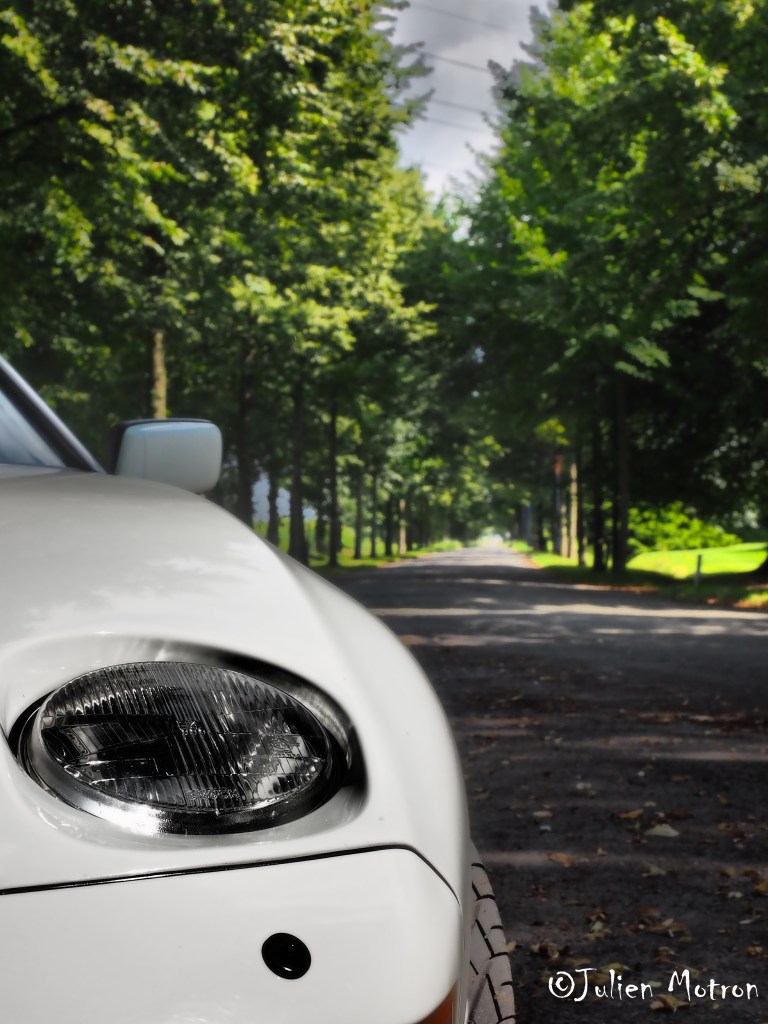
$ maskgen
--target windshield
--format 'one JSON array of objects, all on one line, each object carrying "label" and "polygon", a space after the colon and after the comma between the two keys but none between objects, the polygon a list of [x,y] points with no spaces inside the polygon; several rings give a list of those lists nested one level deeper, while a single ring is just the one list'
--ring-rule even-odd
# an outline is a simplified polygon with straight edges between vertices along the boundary
[{"label": "windshield", "polygon": [[55,468],[64,468],[65,464],[63,460],[24,416],[6,394],[0,389],[0,463],[30,466],[41,466]]},{"label": "windshield", "polygon": [[30,469],[56,469],[69,468],[88,471],[104,472],[102,468],[76,437],[21,376],[0,355],[0,466],[26,467]]}]

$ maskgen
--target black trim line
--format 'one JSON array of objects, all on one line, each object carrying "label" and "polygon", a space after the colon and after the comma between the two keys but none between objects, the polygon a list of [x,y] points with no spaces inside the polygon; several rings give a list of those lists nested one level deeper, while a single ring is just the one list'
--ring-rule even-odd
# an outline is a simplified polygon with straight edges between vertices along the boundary
[{"label": "black trim line", "polygon": [[379,845],[327,852],[318,854],[202,867],[101,878],[64,882],[29,885],[0,889],[0,897],[32,893],[106,885],[137,881],[184,876],[216,873],[322,860],[355,855],[393,850],[402,850],[413,854],[419,859],[440,879],[459,902],[457,895],[447,880],[424,855],[414,848],[406,844],[383,844]]}]

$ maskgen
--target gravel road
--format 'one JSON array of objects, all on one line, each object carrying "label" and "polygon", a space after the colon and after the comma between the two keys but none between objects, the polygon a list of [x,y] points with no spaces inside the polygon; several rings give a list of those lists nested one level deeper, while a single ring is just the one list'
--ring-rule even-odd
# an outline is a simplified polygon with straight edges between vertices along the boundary
[{"label": "gravel road", "polygon": [[768,615],[667,603],[653,595],[561,583],[530,567],[526,559],[499,546],[464,550],[337,577],[334,581],[380,616],[409,645],[435,685],[453,725],[465,771],[474,839],[486,862],[500,904],[517,981],[519,1024],[647,1020],[650,1013],[682,1011],[686,1021],[710,1021],[719,1014],[735,1024],[766,1024],[768,1017],[768,829],[766,818],[768,743]]}]

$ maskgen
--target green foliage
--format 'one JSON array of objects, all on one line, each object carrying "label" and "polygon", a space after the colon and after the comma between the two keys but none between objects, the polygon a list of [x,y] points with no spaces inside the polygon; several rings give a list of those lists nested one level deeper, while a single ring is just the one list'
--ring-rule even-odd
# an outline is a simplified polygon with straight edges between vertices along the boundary
[{"label": "green foliage", "polygon": [[0,136],[6,150],[0,172],[0,245],[9,257],[0,264],[3,349],[97,450],[103,422],[148,412],[211,416],[224,428],[228,469],[220,494],[250,522],[252,484],[261,472],[295,492],[295,531],[307,502],[323,516],[370,517],[406,519],[410,542],[477,535],[490,518],[505,532],[525,507],[542,535],[557,536],[573,464],[581,491],[581,511],[596,555],[613,539],[615,565],[624,562],[629,505],[668,509],[652,523],[632,517],[643,545],[655,534],[716,543],[703,527],[675,521],[674,501],[695,507],[706,521],[768,506],[768,432],[759,415],[768,382],[763,292],[768,271],[766,181],[768,170],[768,10],[745,0],[566,1],[537,19],[530,59],[497,74],[500,140],[476,202],[464,207],[450,199],[431,210],[418,174],[398,167],[397,129],[416,112],[403,89],[418,66],[379,28],[386,6],[340,0],[204,0],[188,6],[121,0],[15,0],[0,13]]},{"label": "green foliage", "polygon": [[630,509],[630,527],[633,546],[635,554],[645,551],[702,549],[738,544],[740,540],[737,536],[728,533],[716,525],[705,522],[698,518],[679,501],[658,509],[647,507]]},{"label": "green foliage", "polygon": [[[442,289],[442,253],[457,253],[446,218],[429,210],[419,173],[399,168],[396,133],[418,107],[402,95],[421,63],[394,46],[386,30],[387,5],[330,0],[201,0],[193,5],[149,4],[131,0],[15,0],[0,15],[0,135],[6,147],[0,174],[0,246],[15,257],[0,264],[2,348],[97,452],[105,423],[142,414],[207,415],[222,426],[226,447],[225,474],[217,496],[250,523],[253,482],[262,471],[293,491],[294,533],[302,532],[301,510],[308,501],[324,515],[340,503],[348,517],[358,478],[390,504],[409,502],[423,537],[477,514],[487,492],[476,479],[487,456],[474,454],[474,431],[439,406],[449,386],[432,312]],[[462,494],[454,501],[448,484],[461,478]],[[472,467],[456,470],[465,455]]]},{"label": "green foliage", "polygon": [[552,505],[552,444],[545,444],[544,424],[561,423],[568,452],[580,462],[583,504],[594,542],[610,509],[617,562],[630,552],[621,543],[630,504],[668,505],[681,498],[712,519],[748,507],[768,508],[768,435],[755,409],[763,407],[768,375],[763,336],[766,214],[765,191],[768,116],[759,98],[768,86],[768,12],[766,5],[705,0],[566,2],[534,20],[537,35],[528,60],[496,74],[502,146],[487,163],[488,175],[470,215],[469,249],[475,272],[465,294],[467,314],[483,339],[488,374],[480,386],[494,431],[504,451],[497,463],[498,476],[518,482],[517,493],[544,517]]}]

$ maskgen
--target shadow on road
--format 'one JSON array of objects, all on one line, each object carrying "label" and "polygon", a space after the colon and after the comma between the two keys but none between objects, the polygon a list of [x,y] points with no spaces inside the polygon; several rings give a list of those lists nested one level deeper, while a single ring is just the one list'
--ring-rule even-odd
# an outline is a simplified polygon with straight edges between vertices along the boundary
[{"label": "shadow on road", "polygon": [[[402,636],[433,681],[451,719],[464,766],[474,838],[489,867],[502,910],[517,978],[520,1021],[529,1024],[646,1020],[650,1011],[670,1012],[689,1001],[684,978],[691,983],[687,1021],[708,1021],[718,1013],[739,1024],[766,1022],[768,994],[768,880],[766,807],[768,747],[766,705],[768,619],[750,613],[666,605],[654,597],[554,583],[503,551],[449,553],[356,576],[344,585]],[[695,990],[713,980],[718,985],[756,986],[749,999],[717,988],[698,999]],[[561,1000],[550,989],[573,979],[574,993]],[[589,992],[579,1001],[585,976],[590,982]],[[620,986],[638,984],[632,997]],[[613,995],[604,987],[614,977]]]}]

